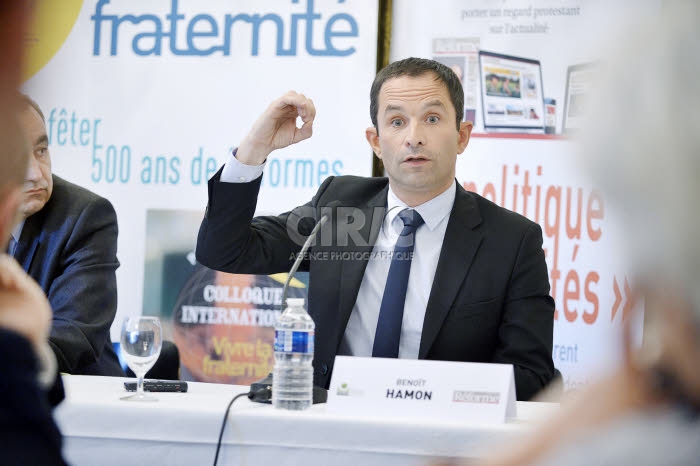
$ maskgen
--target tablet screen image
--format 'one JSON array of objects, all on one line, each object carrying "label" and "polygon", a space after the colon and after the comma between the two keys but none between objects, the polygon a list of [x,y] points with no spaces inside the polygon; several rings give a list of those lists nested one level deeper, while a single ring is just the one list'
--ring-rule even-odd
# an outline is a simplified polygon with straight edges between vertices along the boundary
[{"label": "tablet screen image", "polygon": [[484,51],[479,51],[479,62],[482,110],[485,131],[537,133],[544,133],[544,108],[543,91],[540,62],[536,60]]}]

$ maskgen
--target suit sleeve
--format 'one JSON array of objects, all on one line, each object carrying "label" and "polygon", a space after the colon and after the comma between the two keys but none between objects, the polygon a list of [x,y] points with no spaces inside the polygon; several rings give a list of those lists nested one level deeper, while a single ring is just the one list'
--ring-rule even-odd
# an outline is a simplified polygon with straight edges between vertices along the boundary
[{"label": "suit sleeve", "polygon": [[549,294],[550,290],[546,263],[542,246],[542,234],[539,225],[533,224],[528,228],[523,236],[511,276],[507,294],[504,304],[502,322],[499,331],[499,342],[493,362],[513,364],[514,368],[517,396],[517,400],[529,400],[550,382],[554,374],[554,368],[552,358],[552,345],[554,302]]},{"label": "suit sleeve", "polygon": [[53,280],[47,293],[48,298],[53,310],[53,318],[50,343],[56,355],[60,372],[76,373],[77,369],[96,362],[110,342],[110,329],[116,313],[117,299],[117,288],[115,272],[119,265],[116,255],[118,230],[116,213],[110,202],[98,197],[91,201],[80,214],[62,253],[61,273]]},{"label": "suit sleeve", "polygon": [[15,333],[4,329],[0,329],[0,368],[0,435],[2,439],[0,451],[0,464],[24,464],[65,465],[61,455],[61,438],[60,433],[52,417],[51,408],[46,394],[39,386],[37,379],[37,363],[32,346],[27,340]]},{"label": "suit sleeve", "polygon": [[[196,249],[197,261],[210,268],[228,273],[267,274],[289,272],[304,242],[310,233],[316,221],[316,205],[321,194],[331,182],[333,177],[327,178],[312,201],[289,212],[276,216],[262,216],[254,217],[262,177],[247,183],[228,183],[219,181],[221,170],[209,180],[208,189],[209,200],[204,218],[200,227]],[[310,261],[304,260],[299,270],[308,271]]]}]

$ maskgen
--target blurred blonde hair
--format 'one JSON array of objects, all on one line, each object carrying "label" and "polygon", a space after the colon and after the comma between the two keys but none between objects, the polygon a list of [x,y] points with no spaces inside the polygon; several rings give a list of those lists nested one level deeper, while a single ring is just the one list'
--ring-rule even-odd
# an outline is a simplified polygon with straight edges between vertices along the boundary
[{"label": "blurred blonde hair", "polygon": [[13,188],[22,185],[25,179],[28,161],[28,150],[22,129],[18,121],[18,115],[22,105],[18,94],[6,94],[0,97],[0,106],[4,109],[0,115],[0,195],[4,194],[7,188]]},{"label": "blurred blonde hair", "polygon": [[637,28],[635,33],[624,40],[617,54],[604,63],[598,90],[589,102],[588,120],[581,138],[582,156],[608,199],[617,207],[624,230],[628,261],[640,281],[649,283],[662,282],[676,287],[694,308],[696,317],[700,323],[700,288],[697,283],[700,272],[700,118],[700,5],[695,1],[679,0],[664,3],[661,13],[653,22]]}]

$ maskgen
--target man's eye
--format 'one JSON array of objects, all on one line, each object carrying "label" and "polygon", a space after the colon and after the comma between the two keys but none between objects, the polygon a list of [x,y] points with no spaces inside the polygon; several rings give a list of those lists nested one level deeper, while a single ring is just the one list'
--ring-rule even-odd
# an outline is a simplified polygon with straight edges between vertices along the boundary
[{"label": "man's eye", "polygon": [[40,147],[36,149],[36,153],[38,156],[45,157],[47,154],[48,156],[48,148],[46,147]]},{"label": "man's eye", "polygon": [[432,115],[428,117],[427,120],[430,123],[435,123],[439,122],[440,118],[438,116]]},{"label": "man's eye", "polygon": [[403,125],[403,121],[402,120],[397,118],[398,119],[392,119],[390,124],[394,127],[399,127]]}]

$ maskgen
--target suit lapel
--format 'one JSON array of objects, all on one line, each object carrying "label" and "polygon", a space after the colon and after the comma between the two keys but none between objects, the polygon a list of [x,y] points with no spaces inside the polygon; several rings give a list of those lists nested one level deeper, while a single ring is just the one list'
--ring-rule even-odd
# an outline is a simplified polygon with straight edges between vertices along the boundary
[{"label": "suit lapel", "polygon": [[27,218],[22,229],[19,240],[14,253],[14,257],[28,274],[36,251],[40,243],[40,236],[42,219],[41,212]]},{"label": "suit lapel", "polygon": [[458,183],[455,201],[448,223],[424,319],[418,359],[425,359],[443,323],[448,312],[459,292],[482,240],[482,233],[474,229],[482,222],[476,201]]},{"label": "suit lapel", "polygon": [[387,183],[387,187],[368,200],[367,204],[359,209],[364,213],[365,223],[359,231],[362,238],[368,241],[368,245],[352,246],[352,239],[349,247],[338,247],[339,252],[356,252],[363,253],[359,259],[345,260],[339,261],[341,265],[340,281],[339,286],[340,293],[339,306],[340,323],[339,328],[341,333],[336,341],[340,343],[358,294],[370,254],[377,239],[386,210],[388,187]]}]

